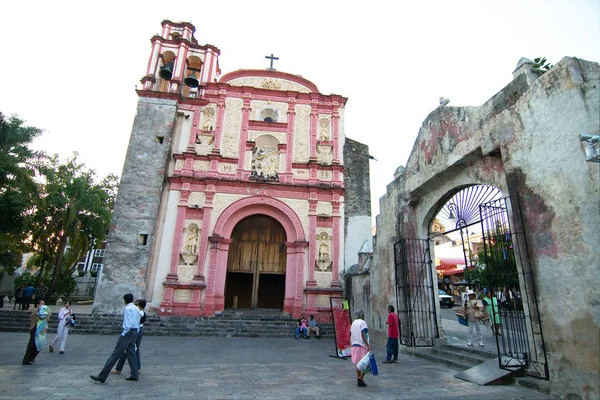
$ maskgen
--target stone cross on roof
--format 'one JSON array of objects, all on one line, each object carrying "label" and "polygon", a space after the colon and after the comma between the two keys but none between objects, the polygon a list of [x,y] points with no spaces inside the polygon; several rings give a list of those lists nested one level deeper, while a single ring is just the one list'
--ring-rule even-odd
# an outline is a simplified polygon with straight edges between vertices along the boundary
[{"label": "stone cross on roof", "polygon": [[273,67],[273,61],[275,60],[279,60],[279,58],[274,56],[272,53],[270,56],[265,56],[265,58],[270,59],[270,67],[266,70],[274,71],[275,69]]}]

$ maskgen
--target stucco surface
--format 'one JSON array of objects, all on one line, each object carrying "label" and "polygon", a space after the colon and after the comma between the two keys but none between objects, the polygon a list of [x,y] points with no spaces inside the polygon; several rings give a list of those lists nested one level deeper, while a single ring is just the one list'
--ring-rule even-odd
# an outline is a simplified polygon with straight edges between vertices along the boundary
[{"label": "stucco surface", "polygon": [[[599,398],[599,344],[600,288],[597,283],[600,254],[600,191],[600,164],[586,162],[578,134],[584,133],[597,135],[600,127],[600,68],[598,64],[572,58],[565,58],[536,80],[521,74],[481,107],[440,107],[433,111],[423,123],[404,172],[388,185],[387,192],[380,201],[373,269],[370,274],[371,298],[371,322],[375,323],[387,303],[395,304],[393,244],[401,238],[427,238],[430,221],[439,207],[451,195],[466,185],[486,183],[496,186],[507,196],[519,196],[529,257],[541,322],[550,377],[550,390],[560,396],[574,398]],[[374,338],[383,340],[386,331],[375,329]],[[359,299],[362,293],[353,293]]]}]

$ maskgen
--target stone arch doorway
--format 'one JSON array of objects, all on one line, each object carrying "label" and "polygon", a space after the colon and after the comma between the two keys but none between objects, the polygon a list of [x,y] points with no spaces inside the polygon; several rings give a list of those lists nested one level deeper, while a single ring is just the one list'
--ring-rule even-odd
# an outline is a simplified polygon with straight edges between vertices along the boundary
[{"label": "stone arch doorway", "polygon": [[[438,288],[454,298],[457,304],[460,300],[460,293],[470,284],[465,279],[465,272],[477,263],[479,254],[483,246],[479,205],[502,198],[503,194],[497,187],[485,184],[476,184],[454,189],[438,209],[429,225],[429,237],[434,247],[433,251],[438,283]],[[440,306],[449,305],[441,301]],[[444,295],[438,292],[439,297]]]},{"label": "stone arch doorway", "polygon": [[262,214],[256,214],[245,218],[237,223],[232,232],[227,264],[227,270],[225,288],[225,308],[258,308],[283,309],[284,304],[286,272],[286,233],[284,228],[275,218]]}]

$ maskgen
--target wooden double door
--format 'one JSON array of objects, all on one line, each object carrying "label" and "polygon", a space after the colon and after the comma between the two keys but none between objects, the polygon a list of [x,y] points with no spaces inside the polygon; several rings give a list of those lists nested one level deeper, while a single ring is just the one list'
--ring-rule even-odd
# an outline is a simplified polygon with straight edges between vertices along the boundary
[{"label": "wooden double door", "polygon": [[228,257],[225,293],[225,307],[283,309],[285,290],[286,251],[286,235],[283,226],[275,219],[265,215],[257,214],[246,218],[240,221],[233,230],[232,234]]}]

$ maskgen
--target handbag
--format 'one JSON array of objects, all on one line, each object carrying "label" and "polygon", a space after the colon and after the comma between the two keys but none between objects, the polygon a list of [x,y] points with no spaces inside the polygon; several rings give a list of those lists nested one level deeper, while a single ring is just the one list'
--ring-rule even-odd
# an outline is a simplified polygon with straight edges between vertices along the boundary
[{"label": "handbag", "polygon": [[372,375],[374,376],[378,375],[378,368],[377,366],[375,357],[373,353],[371,352],[369,352],[369,364]]},{"label": "handbag", "polygon": [[473,317],[476,319],[480,320],[482,317],[483,316],[481,311],[477,310],[475,310],[473,314]]}]

